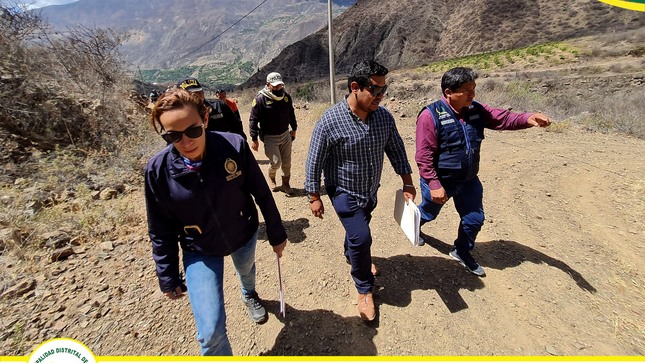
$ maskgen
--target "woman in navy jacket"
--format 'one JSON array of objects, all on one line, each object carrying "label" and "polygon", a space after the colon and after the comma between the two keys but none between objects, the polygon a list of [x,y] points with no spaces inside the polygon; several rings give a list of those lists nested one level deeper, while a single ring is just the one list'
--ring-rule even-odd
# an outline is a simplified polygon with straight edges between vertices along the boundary
[{"label": "woman in navy jacket", "polygon": [[[160,288],[169,299],[183,298],[186,288],[196,322],[197,332],[203,355],[232,355],[231,347],[227,336],[223,294],[223,256],[231,255],[242,290],[242,300],[246,305],[251,319],[257,323],[264,323],[268,316],[255,290],[255,250],[258,234],[258,214],[255,204],[259,206],[265,220],[268,239],[276,254],[281,257],[287,238],[280,215],[271,192],[247,143],[241,136],[231,133],[207,132],[209,108],[196,95],[181,89],[166,92],[155,105],[151,114],[151,124],[169,145],[147,161],[145,173],[145,194],[147,207],[148,225]],[[182,249],[186,286],[183,283],[179,266],[179,245]]]}]

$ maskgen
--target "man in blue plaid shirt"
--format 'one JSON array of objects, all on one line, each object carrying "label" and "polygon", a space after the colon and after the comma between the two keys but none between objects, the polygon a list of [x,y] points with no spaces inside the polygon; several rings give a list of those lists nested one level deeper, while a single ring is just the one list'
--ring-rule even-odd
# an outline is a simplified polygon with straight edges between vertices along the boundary
[{"label": "man in blue plaid shirt", "polygon": [[383,167],[384,155],[387,155],[397,174],[401,176],[405,200],[415,200],[416,190],[412,183],[411,170],[403,143],[392,115],[387,109],[379,105],[387,89],[386,81],[387,69],[374,61],[360,61],[353,66],[348,79],[349,94],[340,102],[326,110],[314,128],[307,159],[305,189],[309,195],[310,208],[314,216],[323,218],[324,208],[320,195],[320,180],[323,173],[326,192],[346,232],[344,247],[346,259],[351,265],[351,274],[358,292],[358,307],[361,318],[368,321],[375,320],[376,314],[372,295],[374,276],[379,272],[372,263],[371,250],[372,239],[369,224],[377,202],[377,194]]}]

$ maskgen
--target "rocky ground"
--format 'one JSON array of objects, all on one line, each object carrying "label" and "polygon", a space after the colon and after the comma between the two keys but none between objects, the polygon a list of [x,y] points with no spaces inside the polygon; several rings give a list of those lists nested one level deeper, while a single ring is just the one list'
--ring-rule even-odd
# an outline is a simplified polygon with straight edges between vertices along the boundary
[{"label": "rocky ground", "polygon": [[[470,274],[447,255],[457,232],[458,217],[450,201],[437,220],[421,228],[427,245],[413,248],[392,219],[394,192],[402,185],[387,161],[372,224],[374,261],[381,269],[375,298],[378,308],[378,320],[368,325],[359,319],[355,302],[356,294],[342,252],[343,230],[327,199],[323,198],[327,211],[323,221],[312,216],[302,187],[308,143],[314,123],[311,109],[298,109],[300,126],[293,153],[293,183],[296,195],[274,194],[290,238],[282,262],[287,317],[279,317],[277,264],[262,228],[257,258],[258,290],[271,315],[267,323],[255,326],[247,317],[229,258],[226,265],[225,294],[229,334],[235,355],[531,355],[645,355],[645,140],[614,133],[594,133],[575,127],[487,133],[483,146],[480,176],[485,189],[484,203],[487,219],[473,254],[488,273],[483,279]],[[52,233],[50,247],[61,241],[71,247],[70,257],[52,262],[52,248],[42,249],[22,259],[15,258],[20,251],[5,251],[0,257],[3,281],[0,300],[0,355],[27,355],[40,343],[54,337],[71,337],[84,343],[97,355],[196,355],[200,353],[188,300],[168,301],[158,290],[145,223],[122,225],[119,239],[76,242]],[[142,187],[136,186],[102,202],[145,215]],[[396,119],[414,169],[414,118],[399,111]],[[388,108],[410,109],[421,100],[394,97],[386,101]],[[263,154],[255,153],[263,170],[268,162]]]}]

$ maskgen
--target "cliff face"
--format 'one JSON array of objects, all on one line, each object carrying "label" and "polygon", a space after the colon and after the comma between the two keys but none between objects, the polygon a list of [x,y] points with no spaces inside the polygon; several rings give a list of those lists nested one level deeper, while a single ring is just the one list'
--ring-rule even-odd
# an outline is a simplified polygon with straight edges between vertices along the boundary
[{"label": "cliff face", "polygon": [[[621,9],[593,0],[575,0],[564,2],[553,0],[402,0],[395,2],[361,0],[333,21],[333,38],[336,70],[337,74],[346,74],[353,63],[361,59],[373,59],[391,69],[425,64],[432,61],[477,53],[521,47],[533,44],[641,27],[645,26],[645,13]],[[292,82],[322,77],[328,75],[328,34],[325,28],[287,47],[275,58],[245,82],[242,87],[256,86],[264,83],[264,77],[271,71],[280,71],[285,79]]]}]

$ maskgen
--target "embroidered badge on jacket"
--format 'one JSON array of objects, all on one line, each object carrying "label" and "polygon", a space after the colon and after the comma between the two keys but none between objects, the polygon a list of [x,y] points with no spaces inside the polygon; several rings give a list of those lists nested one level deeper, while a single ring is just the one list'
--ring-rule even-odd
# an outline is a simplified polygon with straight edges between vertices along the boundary
[{"label": "embroidered badge on jacket", "polygon": [[230,181],[236,178],[241,175],[241,171],[238,171],[237,166],[237,164],[233,159],[227,158],[225,162],[224,167],[226,171],[229,175],[226,177],[227,181]]}]

